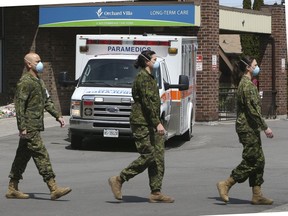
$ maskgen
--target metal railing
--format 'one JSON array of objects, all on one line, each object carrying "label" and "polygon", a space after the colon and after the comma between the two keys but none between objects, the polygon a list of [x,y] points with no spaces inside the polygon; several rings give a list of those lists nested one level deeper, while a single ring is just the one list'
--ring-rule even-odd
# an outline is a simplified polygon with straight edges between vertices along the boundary
[{"label": "metal railing", "polygon": [[236,119],[236,115],[237,105],[236,96],[237,88],[219,88],[219,108],[218,106],[219,112],[219,120],[229,120]]},{"label": "metal railing", "polygon": [[[219,120],[231,120],[236,119],[237,105],[236,92],[237,94],[237,88],[219,88]],[[261,100],[261,108],[262,116],[265,118],[276,118],[277,116],[277,111],[276,113],[277,106],[275,100],[277,92],[275,91],[262,91],[260,92]]]},{"label": "metal railing", "polygon": [[260,95],[262,94],[261,101],[261,110],[263,117],[268,119],[271,118],[275,119],[277,116],[277,111],[276,113],[277,108],[276,101],[276,97],[277,91],[262,91]]}]

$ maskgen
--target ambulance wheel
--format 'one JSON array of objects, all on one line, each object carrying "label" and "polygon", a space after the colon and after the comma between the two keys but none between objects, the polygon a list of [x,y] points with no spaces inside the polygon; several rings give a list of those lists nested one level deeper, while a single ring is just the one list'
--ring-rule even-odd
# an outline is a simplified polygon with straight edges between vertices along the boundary
[{"label": "ambulance wheel", "polygon": [[192,114],[191,116],[189,128],[182,136],[182,140],[186,141],[190,141],[192,137],[192,128],[193,124],[192,119]]},{"label": "ambulance wheel", "polygon": [[74,149],[81,149],[82,145],[82,139],[84,139],[80,136],[71,134],[71,148]]}]

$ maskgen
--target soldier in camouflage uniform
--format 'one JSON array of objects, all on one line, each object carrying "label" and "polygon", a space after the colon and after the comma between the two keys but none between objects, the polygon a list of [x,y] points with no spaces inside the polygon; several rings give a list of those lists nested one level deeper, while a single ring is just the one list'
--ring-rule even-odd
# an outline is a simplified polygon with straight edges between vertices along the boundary
[{"label": "soldier in camouflage uniform", "polygon": [[140,67],[141,69],[134,81],[132,89],[132,95],[134,100],[130,117],[131,128],[137,149],[140,155],[140,156],[127,167],[121,171],[119,176],[110,177],[108,181],[110,185],[115,198],[122,201],[122,196],[121,189],[124,182],[143,172],[148,167],[149,182],[151,193],[149,198],[149,202],[161,202],[170,203],[174,202],[174,199],[161,193],[162,182],[164,173],[164,139],[165,129],[161,123],[160,116],[160,107],[161,103],[159,95],[159,90],[156,81],[151,73],[153,69],[159,67],[159,62],[156,61],[156,56],[154,51],[147,50],[142,52],[139,56],[135,64],[136,68]]},{"label": "soldier in camouflage uniform", "polygon": [[261,190],[261,186],[264,182],[263,178],[265,162],[264,154],[262,148],[260,133],[262,130],[268,138],[273,138],[272,130],[266,124],[261,114],[260,97],[256,86],[252,82],[251,80],[253,76],[257,76],[260,70],[255,59],[248,57],[243,57],[239,63],[239,67],[244,74],[239,84],[237,94],[237,108],[236,131],[238,135],[240,143],[243,145],[242,160],[240,164],[236,168],[232,170],[230,177],[227,180],[218,182],[217,186],[220,196],[224,202],[228,202],[229,198],[228,194],[229,190],[236,182],[241,183],[249,179],[249,185],[252,189],[253,194],[251,203],[257,205],[269,205],[273,204],[273,200],[263,197]]},{"label": "soldier in camouflage uniform", "polygon": [[40,175],[43,177],[44,182],[46,182],[51,193],[51,199],[54,200],[69,193],[72,189],[58,187],[55,181],[55,177],[49,157],[48,153],[41,139],[40,132],[44,130],[44,125],[43,121],[44,115],[44,109],[50,113],[60,124],[62,128],[66,125],[64,119],[61,115],[55,108],[42,79],[39,78],[38,74],[43,72],[43,65],[39,56],[35,53],[28,53],[24,59],[27,71],[22,76],[17,85],[15,100],[15,105],[18,129],[20,138],[18,147],[14,161],[9,175],[10,179],[8,190],[6,194],[6,198],[25,199],[29,198],[29,195],[22,192],[18,189],[19,180],[23,178],[22,176],[30,159],[33,158]]}]

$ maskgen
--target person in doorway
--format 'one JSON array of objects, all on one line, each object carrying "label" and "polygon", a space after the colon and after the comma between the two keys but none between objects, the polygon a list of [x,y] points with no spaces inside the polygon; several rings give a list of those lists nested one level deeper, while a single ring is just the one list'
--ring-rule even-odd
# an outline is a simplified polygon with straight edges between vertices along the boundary
[{"label": "person in doorway", "polygon": [[143,172],[148,167],[149,182],[151,193],[149,198],[149,202],[156,203],[171,203],[175,201],[172,197],[165,195],[161,192],[162,182],[164,174],[164,141],[165,129],[161,123],[160,116],[160,105],[161,103],[157,83],[152,74],[153,70],[159,68],[159,62],[155,61],[157,60],[155,52],[150,50],[146,50],[141,53],[136,61],[134,66],[141,69],[140,70],[133,83],[132,94],[134,101],[131,112],[130,119],[130,123],[137,150],[139,152],[140,156],[127,167],[120,172],[120,175],[110,177],[108,181],[115,198],[122,201],[122,191],[121,193],[122,184],[130,179]]},{"label": "person in doorway", "polygon": [[18,184],[20,179],[23,179],[22,174],[23,174],[30,159],[33,158],[40,175],[43,177],[44,182],[46,182],[51,193],[51,199],[54,200],[60,198],[72,191],[69,187],[61,188],[63,187],[58,187],[55,181],[55,176],[46,147],[45,146],[39,132],[44,130],[44,124],[43,120],[44,116],[44,109],[50,113],[59,122],[61,127],[65,126],[64,118],[61,115],[55,108],[42,79],[40,79],[39,74],[43,72],[43,65],[38,54],[32,52],[25,55],[24,60],[25,66],[27,70],[20,79],[17,84],[15,99],[15,105],[18,129],[20,138],[19,143],[9,176],[10,180],[7,193],[6,192],[6,198],[25,199],[29,198],[29,195],[22,192],[18,189]]},{"label": "person in doorway", "polygon": [[260,97],[256,86],[251,81],[253,76],[257,76],[259,74],[260,70],[255,59],[247,56],[241,59],[239,63],[239,68],[244,74],[239,84],[237,94],[237,108],[236,131],[238,135],[240,143],[243,145],[242,160],[240,164],[236,168],[232,170],[231,174],[228,179],[217,183],[217,188],[221,199],[225,202],[229,201],[228,191],[236,183],[242,183],[248,179],[249,179],[249,186],[252,187],[252,199],[251,204],[258,205],[269,205],[273,204],[273,200],[263,197],[261,190],[261,186],[264,182],[263,175],[264,173],[265,159],[262,147],[260,133],[262,130],[266,134],[267,138],[273,138],[273,132],[266,124],[261,114]]}]

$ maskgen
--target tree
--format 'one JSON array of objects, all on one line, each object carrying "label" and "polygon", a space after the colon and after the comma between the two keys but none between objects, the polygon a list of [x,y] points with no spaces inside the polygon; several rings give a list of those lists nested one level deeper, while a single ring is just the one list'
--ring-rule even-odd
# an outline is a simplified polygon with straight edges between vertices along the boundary
[{"label": "tree", "polygon": [[253,10],[258,10],[259,11],[264,4],[264,0],[254,0],[253,6]]},{"label": "tree", "polygon": [[252,4],[251,1],[252,0],[243,0],[243,8],[246,9],[251,9]]},{"label": "tree", "polygon": [[[260,54],[260,43],[259,36],[254,34],[242,34],[241,37],[241,41],[242,51],[244,55],[247,55],[255,57],[258,61],[259,60]],[[253,5],[253,10],[259,10],[262,8],[260,7],[264,5],[264,0],[254,0]],[[243,0],[243,8],[246,9],[251,9],[252,6],[251,1],[251,0]]]}]

